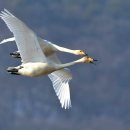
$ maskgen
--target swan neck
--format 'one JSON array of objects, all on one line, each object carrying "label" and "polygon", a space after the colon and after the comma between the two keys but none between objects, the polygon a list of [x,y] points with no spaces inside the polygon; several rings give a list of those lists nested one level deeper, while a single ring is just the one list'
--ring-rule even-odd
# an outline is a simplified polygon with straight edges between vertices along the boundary
[{"label": "swan neck", "polygon": [[54,45],[57,49],[58,50],[63,52],[72,53],[70,54],[75,54],[75,51],[67,48],[62,47],[55,45]]},{"label": "swan neck", "polygon": [[57,68],[58,69],[62,69],[76,64],[83,63],[81,59],[71,62],[63,64],[56,64]]}]

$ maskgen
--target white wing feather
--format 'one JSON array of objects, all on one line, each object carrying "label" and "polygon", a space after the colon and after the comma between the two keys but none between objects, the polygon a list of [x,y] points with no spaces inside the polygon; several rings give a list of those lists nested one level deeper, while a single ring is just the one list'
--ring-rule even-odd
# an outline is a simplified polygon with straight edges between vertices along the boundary
[{"label": "white wing feather", "polygon": [[37,37],[33,31],[27,27],[24,23],[9,12],[10,11],[5,10],[1,12],[0,16],[4,21],[7,25],[10,30],[13,34],[15,38],[18,49],[20,52],[22,58],[22,62],[24,63],[31,62],[46,62],[46,58],[45,58],[44,54],[43,54],[37,39]]},{"label": "white wing feather", "polygon": [[55,91],[57,96],[58,96],[59,101],[60,99],[61,107],[67,109],[68,107],[68,109],[71,107],[71,103],[70,94],[69,82],[72,78],[72,77],[71,73],[67,70],[65,69],[61,69],[63,70],[59,70],[52,73],[47,76],[51,79],[51,80]]},{"label": "white wing feather", "polygon": [[[60,100],[61,106],[62,108],[69,109],[71,106],[70,92],[69,83],[72,78],[72,75],[69,69],[67,68],[63,69],[62,69],[54,72],[48,75],[48,76],[52,82],[52,84],[56,94],[57,95],[59,100]],[[47,60],[51,62],[59,64],[61,63],[59,59],[56,54],[57,53],[53,53],[51,56],[47,57]]]},{"label": "white wing feather", "polygon": [[0,43],[1,44],[8,42],[15,41],[15,37],[11,37],[13,38],[3,39]]}]

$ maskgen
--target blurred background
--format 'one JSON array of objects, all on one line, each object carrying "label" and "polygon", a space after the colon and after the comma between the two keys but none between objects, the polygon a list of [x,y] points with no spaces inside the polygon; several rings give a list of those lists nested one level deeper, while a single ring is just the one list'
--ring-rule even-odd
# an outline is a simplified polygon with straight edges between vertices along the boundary
[{"label": "blurred background", "polygon": [[[16,66],[20,64],[20,61],[10,57],[9,53],[17,50],[15,43],[9,43],[0,45],[0,124],[0,130],[76,130],[130,130],[130,69],[129,71],[130,63],[130,0],[0,0],[0,11],[6,8],[23,21],[41,37],[61,46],[73,49],[81,49],[86,50],[88,54],[92,57],[99,59],[99,61],[96,66],[89,64],[76,65],[70,68],[73,74],[73,79],[70,84],[72,105],[72,108],[68,110],[61,109],[60,104],[53,89],[51,82],[47,76],[36,78],[29,78],[21,76],[12,76],[6,72],[6,68],[10,66]],[[13,36],[2,20],[0,20],[0,41]],[[59,54],[63,63],[78,59],[81,57],[63,53]]]}]

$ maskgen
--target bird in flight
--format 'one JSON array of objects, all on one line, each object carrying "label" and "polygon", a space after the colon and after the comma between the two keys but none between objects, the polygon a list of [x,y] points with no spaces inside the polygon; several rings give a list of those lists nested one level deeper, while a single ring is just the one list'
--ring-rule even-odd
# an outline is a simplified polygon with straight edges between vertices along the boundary
[{"label": "bird in flight", "polygon": [[[19,19],[7,10],[5,8],[4,11],[1,11],[0,16],[1,19],[5,22],[7,26],[13,34],[15,36],[12,38],[6,39],[1,42],[1,44],[9,41],[13,41],[15,40],[18,50],[19,51],[11,53],[14,57],[18,57],[21,58],[21,65],[20,65],[16,67],[8,67],[7,70],[10,74],[23,75],[23,76],[36,77],[44,75],[48,75],[48,76],[52,82],[53,87],[59,100],[60,100],[61,106],[62,108],[69,109],[71,106],[70,91],[69,86],[69,82],[72,78],[72,75],[70,71],[67,67],[77,64],[82,63],[95,63],[93,62],[98,60],[89,57],[84,51],[80,50],[73,50],[62,47],[61,47],[50,42],[39,37],[28,27]],[[63,64],[60,61],[57,55],[56,54],[57,51],[65,52],[77,55],[80,55],[85,56],[75,61]]]}]

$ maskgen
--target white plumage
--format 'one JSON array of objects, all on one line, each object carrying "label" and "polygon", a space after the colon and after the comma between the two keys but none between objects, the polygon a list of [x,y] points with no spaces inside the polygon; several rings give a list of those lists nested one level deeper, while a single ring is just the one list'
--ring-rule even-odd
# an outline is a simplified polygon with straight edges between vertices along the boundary
[{"label": "white plumage", "polygon": [[93,59],[87,56],[80,59],[76,61],[64,64],[62,64],[55,53],[55,51],[61,51],[70,53],[78,55],[85,55],[84,51],[78,50],[72,50],[55,45],[48,41],[44,40],[40,38],[29,28],[20,20],[13,15],[8,11],[5,9],[1,12],[0,16],[4,21],[7,25],[11,32],[13,33],[14,37],[9,39],[6,39],[1,42],[1,44],[6,42],[15,40],[22,59],[22,63],[20,66],[16,67],[9,67],[7,71],[13,74],[18,74],[32,77],[44,75],[48,74],[48,76],[51,80],[55,91],[60,101],[62,108],[70,108],[71,106],[70,93],[69,86],[69,82],[72,78],[72,75],[68,69],[62,69],[78,63],[83,63],[87,62],[88,63],[93,62]]}]

